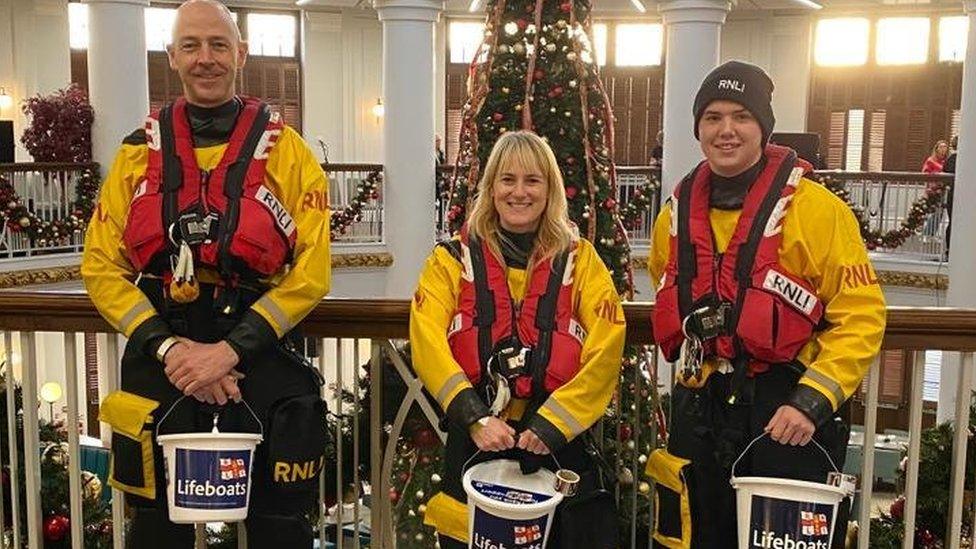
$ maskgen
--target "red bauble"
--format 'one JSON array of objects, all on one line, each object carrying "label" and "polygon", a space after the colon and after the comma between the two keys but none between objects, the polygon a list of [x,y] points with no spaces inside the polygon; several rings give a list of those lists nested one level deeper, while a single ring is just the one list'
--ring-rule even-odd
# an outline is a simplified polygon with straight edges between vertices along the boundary
[{"label": "red bauble", "polygon": [[905,500],[904,496],[900,496],[900,497],[893,501],[890,506],[889,511],[890,515],[894,518],[898,520],[902,520],[904,515]]},{"label": "red bauble", "polygon": [[578,191],[576,187],[572,186],[567,186],[565,189],[565,193],[568,199],[571,199],[575,197]]},{"label": "red bauble", "polygon": [[627,424],[622,424],[619,429],[619,436],[620,440],[625,442],[630,440],[632,435],[632,427]]},{"label": "red bauble", "polygon": [[396,489],[392,488],[389,491],[389,498],[391,502],[395,503],[399,500],[400,496],[398,491]]},{"label": "red bauble", "polygon": [[417,448],[425,449],[435,447],[439,441],[439,439],[432,429],[422,429],[414,433],[412,440],[414,444]]},{"label": "red bauble", "polygon": [[571,11],[572,6],[571,2],[566,2],[561,4],[560,5],[560,10],[567,13]]},{"label": "red bauble", "polygon": [[425,455],[420,458],[420,463],[424,465],[426,465],[430,464],[431,460],[431,458],[427,455]]},{"label": "red bauble", "polygon": [[70,523],[68,517],[61,515],[53,515],[44,519],[43,526],[43,533],[45,540],[55,542],[61,540],[69,530]]},{"label": "red bauble", "polygon": [[504,115],[501,113],[497,112],[492,115],[492,119],[496,122],[500,122],[504,119]]},{"label": "red bauble", "polygon": [[567,165],[575,165],[576,161],[575,157],[570,156],[566,158],[565,161]]},{"label": "red bauble", "polygon": [[524,19],[518,19],[516,22],[517,26],[520,31],[524,31],[529,23]]},{"label": "red bauble", "polygon": [[398,478],[400,482],[405,482],[409,479],[409,475],[405,472],[401,472],[400,474],[399,472]]},{"label": "red bauble", "polygon": [[543,70],[541,69],[536,69],[533,74],[534,81],[535,80],[541,80],[544,78],[545,74]]},{"label": "red bauble", "polygon": [[616,206],[616,203],[614,199],[610,198],[608,198],[604,203],[604,207],[608,209],[611,209]]}]

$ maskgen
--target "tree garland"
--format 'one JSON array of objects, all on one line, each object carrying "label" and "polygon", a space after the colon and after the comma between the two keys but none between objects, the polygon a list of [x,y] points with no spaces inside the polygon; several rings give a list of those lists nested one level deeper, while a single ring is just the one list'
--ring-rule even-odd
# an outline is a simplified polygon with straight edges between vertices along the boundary
[{"label": "tree garland", "polygon": [[62,245],[75,234],[82,234],[93,212],[100,183],[96,170],[85,169],[76,180],[75,199],[69,206],[69,216],[62,218],[44,219],[28,208],[24,201],[18,194],[7,177],[0,175],[0,216],[12,232],[25,233],[34,245],[41,247],[52,247]]},{"label": "tree garland", "polygon": [[898,228],[883,232],[877,229],[871,229],[862,206],[852,202],[849,191],[845,187],[843,181],[835,179],[825,174],[815,174],[812,179],[819,181],[825,187],[847,203],[857,219],[862,237],[868,250],[874,250],[878,248],[894,249],[899,247],[922,226],[928,216],[941,208],[945,194],[951,184],[940,182],[932,182],[928,184],[925,193],[911,205],[907,216]]},{"label": "tree garland", "polygon": [[352,223],[360,220],[362,210],[366,203],[379,198],[379,190],[384,178],[382,170],[374,170],[368,174],[364,180],[357,187],[357,194],[344,209],[332,212],[330,226],[332,239],[334,240],[346,233]]},{"label": "tree garland", "polygon": [[[634,230],[643,219],[644,214],[650,210],[652,201],[660,190],[660,182],[652,176],[633,191],[626,205],[622,206],[620,213],[620,217],[624,227],[628,230]],[[655,222],[652,218],[651,223]]]}]

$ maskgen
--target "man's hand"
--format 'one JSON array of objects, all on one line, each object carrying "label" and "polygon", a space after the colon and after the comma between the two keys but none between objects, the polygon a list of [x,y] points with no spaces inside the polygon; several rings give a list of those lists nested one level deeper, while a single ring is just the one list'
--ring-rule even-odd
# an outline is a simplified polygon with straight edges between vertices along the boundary
[{"label": "man's hand", "polygon": [[229,400],[240,403],[241,397],[240,389],[237,384],[238,380],[245,376],[234,369],[229,374],[210,386],[203,388],[193,393],[194,398],[201,402],[223,405]]},{"label": "man's hand", "polygon": [[524,430],[519,436],[517,447],[532,453],[540,455],[547,455],[551,452],[544,442],[531,430]]},{"label": "man's hand", "polygon": [[515,444],[515,430],[504,421],[493,416],[488,418],[487,424],[483,426],[479,423],[474,423],[470,428],[471,437],[480,451],[492,451],[496,452],[506,450],[512,448]]},{"label": "man's hand", "polygon": [[770,433],[772,439],[782,444],[796,445],[804,446],[810,442],[816,429],[812,421],[804,414],[797,409],[789,405],[781,405],[765,428],[766,432]]},{"label": "man's hand", "polygon": [[216,383],[229,373],[239,362],[239,358],[234,350],[224,341],[211,344],[200,343],[181,338],[179,343],[175,344],[165,355],[165,372],[170,382],[186,395],[193,395],[198,391]]}]

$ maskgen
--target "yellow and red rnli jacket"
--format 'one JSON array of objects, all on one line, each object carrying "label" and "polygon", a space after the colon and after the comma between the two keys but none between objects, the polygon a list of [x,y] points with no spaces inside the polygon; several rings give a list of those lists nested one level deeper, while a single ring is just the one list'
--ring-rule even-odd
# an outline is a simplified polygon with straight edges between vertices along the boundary
[{"label": "yellow and red rnli jacket", "polygon": [[181,98],[147,118],[145,128],[148,151],[148,163],[144,179],[133,196],[123,234],[128,259],[136,270],[162,275],[170,269],[170,257],[176,254],[181,240],[193,245],[196,264],[217,270],[223,277],[252,279],[272,276],[290,259],[296,240],[296,225],[290,214],[264,183],[268,158],[284,126],[277,113],[272,113],[267,105],[255,98],[242,97],[242,107],[223,156],[213,170],[200,169],[196,159],[185,99]]},{"label": "yellow and red rnli jacket", "polygon": [[[295,225],[295,241],[290,260],[273,274],[259,281],[260,286],[270,288],[254,303],[242,322],[254,328],[244,340],[257,340],[256,333],[276,340],[295,327],[329,290],[330,268],[328,181],[312,151],[295,130],[285,125],[267,156],[262,183],[282,206]],[[81,271],[87,291],[97,309],[112,326],[132,341],[137,335],[154,336],[168,329],[151,301],[134,283],[140,272],[132,262],[123,235],[131,217],[130,209],[133,199],[146,180],[150,157],[153,152],[149,147],[150,133],[140,128],[124,140],[102,184],[97,205],[87,229]],[[230,143],[218,143],[183,151],[192,155],[200,169],[213,173],[229,153]],[[163,215],[161,210],[147,214],[158,230]],[[217,278],[217,273],[211,270],[211,283]]]},{"label": "yellow and red rnli jacket", "polygon": [[515,378],[512,388],[516,398],[528,398],[534,395],[551,393],[575,375],[580,367],[580,354],[586,334],[572,311],[573,266],[579,242],[573,242],[572,249],[562,252],[550,260],[538,262],[527,276],[528,283],[523,300],[517,304],[508,288],[506,267],[490,250],[487,243],[468,233],[466,226],[461,231],[460,239],[445,243],[461,260],[464,267],[457,310],[448,333],[448,340],[452,354],[473,385],[480,383],[494,353],[503,345],[518,349],[524,346],[532,350],[525,374]]},{"label": "yellow and red rnli jacket", "polygon": [[[793,280],[802,280],[823,305],[823,316],[813,335],[798,353],[796,361],[807,367],[790,402],[816,420],[827,417],[849,398],[858,387],[880,348],[885,326],[886,311],[884,297],[866,251],[857,220],[846,203],[821,185],[807,178],[801,178],[793,193],[781,223],[781,236],[777,256],[778,266]],[[680,216],[678,199],[672,196],[662,207],[653,229],[648,267],[652,282],[658,289],[658,299],[664,296],[673,238],[676,233]],[[714,253],[726,254],[744,211],[712,208],[708,212],[708,220],[714,240]],[[694,377],[679,382],[690,386],[701,386],[708,375],[699,380]],[[704,370],[707,375],[720,366],[715,360],[706,360]]]},{"label": "yellow and red rnli jacket", "polygon": [[715,338],[703,341],[706,356],[717,356],[731,360],[745,352],[750,359],[750,372],[763,371],[770,364],[792,361],[810,339],[823,314],[823,305],[808,282],[791,274],[780,264],[778,251],[783,241],[782,224],[800,179],[813,168],[788,148],[768,144],[765,150],[766,165],[746,195],[736,227],[724,252],[717,251],[709,217],[711,171],[705,161],[676,187],[672,204],[677,206],[677,214],[671,217],[670,252],[663,283],[657,295],[653,321],[655,339],[669,361],[676,360],[685,337],[684,320],[700,307],[726,307],[726,324]]}]

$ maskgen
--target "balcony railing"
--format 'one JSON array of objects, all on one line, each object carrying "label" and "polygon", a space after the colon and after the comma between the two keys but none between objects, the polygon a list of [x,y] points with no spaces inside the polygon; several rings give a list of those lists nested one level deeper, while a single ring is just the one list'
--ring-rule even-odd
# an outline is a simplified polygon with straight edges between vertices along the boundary
[{"label": "balcony railing", "polygon": [[[351,500],[361,502],[367,486],[371,494],[369,508],[352,505],[348,518],[354,533],[367,514],[370,518],[369,546],[383,548],[396,547],[394,509],[389,497],[398,440],[404,435],[404,421],[411,409],[417,406],[433,431],[443,440],[444,434],[437,430],[437,412],[423,394],[418,380],[390,341],[408,336],[409,302],[402,300],[327,300],[314,309],[303,324],[306,335],[320,341],[318,347],[326,350],[315,361],[329,382],[325,394],[339,419],[334,426],[338,454],[335,461],[336,494],[352,483]],[[118,386],[118,362],[122,341],[98,315],[84,293],[0,292],[0,326],[9,364],[13,340],[19,341],[22,366],[18,377],[13,367],[5,370],[7,388],[21,382],[25,405],[18,411],[13,399],[6,400],[10,448],[18,449],[17,421],[24,425],[23,451],[0,457],[4,465],[10,464],[12,494],[19,494],[19,470],[25,470],[27,531],[20,531],[20,507],[14,495],[13,535],[31,549],[42,547],[40,485],[41,481],[37,406],[39,357],[60,355],[49,347],[38,353],[38,339],[46,332],[62,333],[64,365],[47,363],[46,367],[64,368],[67,389],[67,425],[75,426],[85,419],[80,411]],[[962,352],[955,418],[956,425],[967,425],[976,345],[976,311],[949,309],[919,309],[890,307],[884,347],[920,351],[936,349]],[[925,354],[917,351],[911,385],[904,526],[910,540],[914,538],[922,419],[922,376]],[[948,547],[960,547],[962,516],[974,512],[964,508],[964,477],[968,429],[956,429],[952,454]],[[78,378],[83,374],[76,358],[79,333],[106,333],[106,343],[99,346],[103,367],[98,371],[99,388],[90,398],[78,390]],[[868,374],[861,478],[873,479],[878,401],[878,364]],[[651,342],[650,319],[653,305],[648,303],[629,303],[624,306],[628,324],[627,343],[645,345]],[[71,541],[73,549],[81,549],[81,473],[71,467],[70,486]],[[868,526],[872,510],[872,482],[860,486],[858,519],[861,525],[858,548],[872,547]],[[637,492],[638,481],[614,486],[614,490],[633,494],[634,507],[620,510],[634,522],[638,505],[653,506],[653,493]],[[112,493],[114,547],[123,548],[125,516],[123,495]],[[358,392],[362,380],[371,395],[367,404],[361,404],[356,393],[352,403],[342,397],[340,387]],[[69,463],[79,463],[80,446],[78,433],[69,428]],[[406,395],[394,403],[395,410],[383,409],[384,394],[394,384]],[[646,547],[647,539],[633,528],[620,547]],[[643,467],[637,459],[617,465],[640,481]],[[345,540],[341,534],[333,542],[339,547],[359,547],[365,543],[356,534]],[[353,467],[351,475],[343,469],[345,442],[351,442]],[[319,523],[320,546],[327,546],[326,520]],[[656,353],[648,352],[642,368],[656,368]],[[638,374],[636,386],[623,388],[640,396],[645,389]],[[360,407],[369,407],[368,423],[360,420]],[[370,357],[366,373],[356,357]],[[367,455],[371,457],[368,469],[360,464]],[[105,448],[111,435],[102,430]],[[639,431],[630,440],[641,440]],[[388,425],[383,417],[394,417]]]},{"label": "balcony railing", "polygon": [[[914,205],[920,202],[927,192],[937,186],[945,186],[950,189],[955,177],[950,174],[928,174],[905,172],[840,172],[824,171],[817,174],[841,182],[850,195],[850,202],[861,209],[870,230],[883,232],[897,230],[906,220]],[[910,259],[941,261],[947,259],[948,247],[948,232],[950,221],[946,205],[951,205],[949,192],[944,192],[942,202],[933,213],[927,215],[924,221],[904,243],[896,248],[879,247],[878,251]]]},{"label": "balcony railing", "polygon": [[[76,203],[79,178],[87,172],[97,170],[97,164],[57,163],[0,163],[0,186],[11,189],[18,199],[10,201],[21,203],[37,220],[49,222],[67,219],[78,211]],[[6,220],[1,212],[8,208],[8,204],[1,204],[0,212],[0,261],[25,258],[60,253],[71,253],[80,251],[83,243],[83,234],[76,232],[54,242],[31,238],[28,232],[19,227],[20,219]],[[0,197],[5,193],[0,188]]]},{"label": "balcony railing", "polygon": [[333,230],[334,242],[348,244],[382,243],[384,239],[383,166],[379,164],[349,164],[331,163],[322,165],[329,178],[329,206],[334,219],[346,213],[349,219],[348,225],[339,235]]}]

